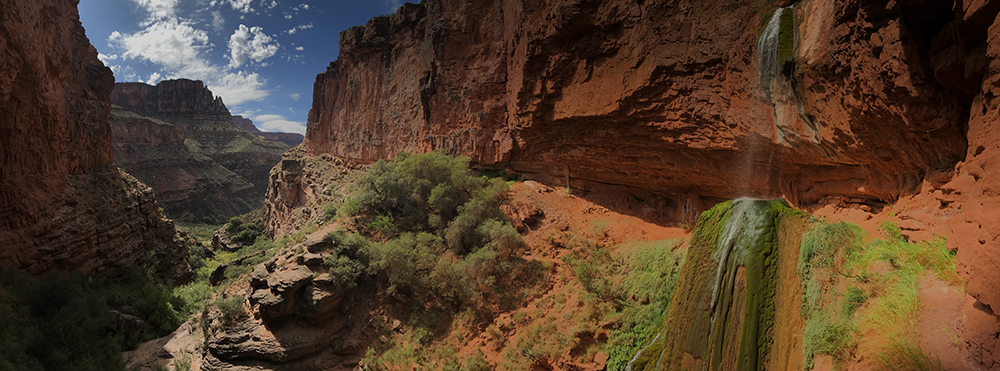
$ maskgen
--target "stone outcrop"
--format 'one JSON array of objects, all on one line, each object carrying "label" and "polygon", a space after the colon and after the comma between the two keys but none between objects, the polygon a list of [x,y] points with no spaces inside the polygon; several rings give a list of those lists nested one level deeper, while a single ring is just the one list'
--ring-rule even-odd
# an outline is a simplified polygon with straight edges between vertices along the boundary
[{"label": "stone outcrop", "polygon": [[254,193],[261,197],[266,191],[270,169],[277,163],[282,153],[287,149],[286,145],[256,136],[234,125],[229,111],[220,97],[216,97],[201,81],[179,79],[162,81],[155,86],[142,83],[117,83],[111,95],[111,100],[115,104],[144,116],[158,119],[185,129],[186,145],[191,152],[207,156],[248,181],[255,186]]},{"label": "stone outcrop", "polygon": [[115,164],[154,189],[157,199],[164,209],[164,213],[175,220],[215,224],[224,222],[233,216],[243,214],[263,206],[263,201],[248,181],[225,168],[207,156],[191,152],[185,144],[185,128],[151,118],[114,106],[109,119],[113,135]]},{"label": "stone outcrop", "polygon": [[43,0],[6,2],[0,9],[0,97],[0,197],[0,264],[21,267],[35,274],[53,269],[76,270],[91,275],[115,275],[128,266],[147,263],[150,257],[163,263],[165,273],[179,280],[190,274],[186,246],[175,240],[174,224],[162,216],[150,189],[112,166],[112,132],[107,120],[111,106],[108,97],[113,87],[113,73],[97,59],[97,53],[86,38],[75,3]]},{"label": "stone outcrop", "polygon": [[239,127],[255,135],[274,141],[283,143],[291,147],[297,146],[303,142],[304,136],[296,133],[274,132],[265,132],[261,131],[254,125],[252,120],[245,118],[240,115],[234,115],[232,118],[234,124]]},{"label": "stone outcrop", "polygon": [[380,333],[370,320],[369,308],[354,298],[355,289],[339,286],[327,270],[324,259],[336,253],[335,243],[327,234],[328,228],[312,234],[302,243],[280,251],[271,259],[254,267],[249,277],[245,306],[252,318],[230,322],[213,312],[207,318],[206,351],[202,370],[231,370],[258,369],[285,370],[318,369],[331,370],[351,369],[358,364],[364,350],[359,344],[369,343]]}]

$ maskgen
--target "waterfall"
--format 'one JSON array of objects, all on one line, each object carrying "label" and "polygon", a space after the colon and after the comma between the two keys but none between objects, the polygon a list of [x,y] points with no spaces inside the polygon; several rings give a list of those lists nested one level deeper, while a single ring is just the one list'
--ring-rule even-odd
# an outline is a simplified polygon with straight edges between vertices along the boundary
[{"label": "waterfall", "polygon": [[774,12],[757,42],[758,60],[761,84],[770,99],[771,93],[771,83],[775,77],[779,74],[779,39],[781,31],[782,16],[788,7],[784,8],[779,8]]},{"label": "waterfall", "polygon": [[[776,9],[769,20],[757,42],[758,60],[761,87],[774,108],[774,117],[779,143],[786,141],[789,135],[809,137],[825,154],[831,155],[820,143],[818,129],[806,113],[803,104],[794,87],[796,76],[795,46],[797,42],[793,6]],[[805,127],[796,124],[795,120],[801,120]]]},{"label": "waterfall", "polygon": [[[761,254],[762,242],[769,240],[766,235],[774,233],[774,216],[771,212],[773,206],[767,201],[742,198],[734,201],[727,224],[720,229],[719,242],[712,257],[716,261],[717,267],[714,279],[710,282],[712,288],[711,305],[711,315],[709,323],[709,343],[706,348],[711,349],[716,353],[712,359],[721,359],[723,347],[720,342],[726,331],[726,322],[719,323],[720,315],[723,319],[731,309],[731,300],[736,284],[737,268],[751,265],[752,254]],[[702,369],[709,370],[712,362],[704,362]]]},{"label": "waterfall", "polygon": [[[640,349],[624,369],[630,371],[634,369],[677,370],[682,367],[682,354],[689,354],[688,360],[697,359],[702,371],[727,369],[758,370],[768,360],[772,327],[775,313],[774,297],[776,282],[779,214],[789,205],[781,200],[762,200],[742,198],[719,204],[702,214],[689,245],[689,255],[674,295],[683,295],[672,301],[664,325],[653,340]],[[699,369],[687,363],[688,370]]]}]

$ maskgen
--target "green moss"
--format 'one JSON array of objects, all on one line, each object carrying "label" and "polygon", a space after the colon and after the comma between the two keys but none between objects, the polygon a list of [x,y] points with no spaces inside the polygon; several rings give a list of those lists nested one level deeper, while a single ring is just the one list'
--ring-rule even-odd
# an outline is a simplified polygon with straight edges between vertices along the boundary
[{"label": "green moss", "polygon": [[781,14],[780,21],[778,41],[778,65],[782,72],[787,76],[794,72],[794,46],[795,41],[794,36],[795,30],[794,13],[794,9],[787,9]]}]

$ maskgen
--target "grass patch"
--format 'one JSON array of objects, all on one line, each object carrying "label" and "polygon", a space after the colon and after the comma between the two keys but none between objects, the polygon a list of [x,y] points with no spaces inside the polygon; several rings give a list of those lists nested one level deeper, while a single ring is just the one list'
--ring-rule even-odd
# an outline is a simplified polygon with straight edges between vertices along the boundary
[{"label": "grass patch", "polygon": [[945,281],[961,286],[965,284],[955,271],[955,256],[945,248],[945,239],[941,238],[915,243],[907,241],[896,225],[885,221],[879,226],[883,238],[873,239],[854,224],[816,221],[804,235],[800,253],[798,272],[803,282],[802,314],[806,319],[804,346],[807,367],[811,367],[815,354],[827,354],[834,357],[835,362],[842,362],[860,343],[867,343],[878,353],[884,369],[940,369],[940,364],[932,361],[907,340],[916,336],[916,316],[921,307],[919,299],[919,279],[929,270]]}]

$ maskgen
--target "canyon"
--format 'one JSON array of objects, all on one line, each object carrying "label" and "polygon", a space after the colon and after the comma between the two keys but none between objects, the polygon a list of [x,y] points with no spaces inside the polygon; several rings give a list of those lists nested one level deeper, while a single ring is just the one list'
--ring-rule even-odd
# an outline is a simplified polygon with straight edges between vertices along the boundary
[{"label": "canyon", "polygon": [[230,112],[220,97],[216,97],[201,81],[179,79],[161,81],[155,86],[142,83],[117,83],[110,96],[112,103],[143,116],[160,120],[184,129],[184,144],[190,152],[208,157],[253,185],[253,194],[259,198],[265,194],[268,186],[268,174],[288,146],[253,134],[235,125]]},{"label": "canyon", "polygon": [[190,151],[185,142],[185,129],[157,119],[146,117],[114,105],[108,120],[111,125],[115,164],[153,189],[158,202],[163,206],[165,214],[177,221],[220,224],[235,216],[249,212],[262,206],[262,199],[253,185],[244,178],[224,167],[208,156]]},{"label": "canyon", "polygon": [[[511,1],[466,2],[442,0],[403,5],[395,14],[375,18],[341,33],[339,55],[316,80],[303,157],[330,155],[360,166],[404,152],[440,151],[470,157],[475,167],[512,171],[545,183],[561,186],[600,204],[654,220],[654,215],[689,224],[714,203],[739,197],[784,198],[796,207],[813,211],[832,208],[880,215],[893,214],[909,236],[947,236],[949,249],[957,252],[959,273],[969,281],[962,317],[967,318],[964,353],[980,367],[998,367],[996,335],[1000,328],[991,308],[997,305],[997,221],[989,212],[995,204],[992,160],[997,154],[992,126],[998,109],[993,103],[999,4],[991,1],[781,1],[782,8],[749,1],[672,2],[555,0],[530,4]],[[291,166],[273,174],[268,204],[272,232],[288,230],[274,220],[295,220],[296,206],[304,206],[322,185]],[[773,41],[761,36],[770,27]]]},{"label": "canyon", "polygon": [[[187,79],[117,84],[84,34],[75,4],[20,0],[0,10],[0,111],[0,186],[0,262],[34,274],[67,270],[95,277],[120,275],[130,265],[159,264],[173,284],[192,280],[193,245],[163,213],[183,219],[216,222],[263,205],[263,228],[270,237],[239,249],[198,257],[213,277],[199,311],[171,335],[143,344],[128,356],[135,367],[178,366],[182,358],[202,370],[354,370],[380,367],[379,355],[399,357],[393,367],[443,367],[445,356],[504,369],[590,370],[615,369],[831,369],[876,369],[878,354],[869,344],[894,336],[945,357],[948,369],[1000,369],[1000,272],[996,125],[1000,82],[1000,1],[756,1],[426,0],[341,32],[338,58],[317,75],[305,138],[259,132],[248,119],[234,115],[202,82]],[[383,171],[397,154],[437,152],[469,159],[469,184],[504,185],[491,199],[502,215],[492,219],[473,202],[455,207],[502,227],[475,227],[476,233],[514,237],[508,250],[494,250],[498,240],[465,251],[437,211],[449,189],[427,185],[425,201],[436,213],[420,221],[441,230],[406,237],[423,241],[394,252],[392,209],[359,226],[357,186],[382,185],[364,172]],[[851,354],[803,353],[806,323],[838,310],[849,321],[866,303],[890,297],[885,278],[918,260],[914,295],[938,301],[899,334],[880,334],[867,327],[849,331],[865,339]],[[471,281],[479,289],[500,282],[506,297],[480,312],[451,306],[459,299],[426,299],[392,275],[416,270],[460,293],[459,266],[478,275],[489,262],[509,268],[515,261],[533,269]],[[658,284],[672,279],[665,304],[615,286],[629,277],[597,278],[618,275],[648,251],[660,251]],[[613,354],[603,346],[636,307],[657,324],[652,331],[629,335],[646,345],[637,352]],[[820,268],[803,268],[819,245],[840,243]],[[872,270],[842,271],[863,252],[878,252]],[[926,256],[902,249],[927,249],[943,261],[935,277]],[[382,266],[357,266],[373,251],[386,254]],[[851,287],[865,299],[839,306]],[[213,266],[205,262],[223,254],[231,260]],[[445,344],[423,355],[421,345]],[[534,347],[551,340],[551,350]]]}]

